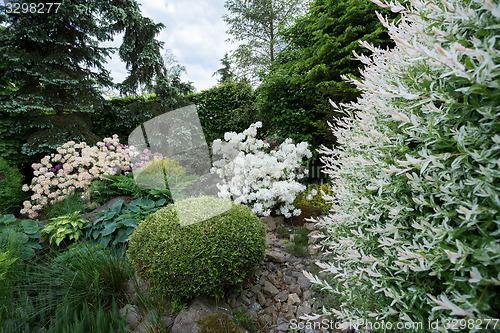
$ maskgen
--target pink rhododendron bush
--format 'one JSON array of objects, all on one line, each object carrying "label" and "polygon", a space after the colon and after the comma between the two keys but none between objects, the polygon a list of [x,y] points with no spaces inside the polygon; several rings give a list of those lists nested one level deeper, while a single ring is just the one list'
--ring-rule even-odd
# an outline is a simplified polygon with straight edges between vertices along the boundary
[{"label": "pink rhododendron bush", "polygon": [[93,146],[88,146],[85,142],[77,143],[70,141],[57,148],[57,153],[46,156],[42,159],[41,163],[33,164],[34,176],[30,185],[23,185],[23,191],[33,191],[30,201],[25,201],[21,214],[26,214],[31,218],[35,218],[45,205],[49,205],[64,199],[77,190],[82,190],[82,199],[88,196],[88,189],[91,181],[103,175],[114,174],[118,171],[130,171],[130,161],[126,146],[120,144],[117,135],[112,138],[107,138]]},{"label": "pink rhododendron bush", "polygon": [[362,81],[351,80],[364,93],[356,103],[337,108],[346,114],[332,129],[340,145],[332,150],[323,147],[324,161],[334,184],[331,215],[318,221],[329,231],[324,247],[332,253],[330,262],[319,263],[326,275],[321,279],[308,273],[311,280],[339,296],[343,304],[330,312],[346,322],[362,319],[377,322],[391,322],[395,331],[407,322],[421,323],[410,331],[484,331],[495,328],[500,329],[500,197],[500,6],[489,1],[411,1],[403,2],[378,3],[401,13],[401,19],[393,24],[381,18],[397,46],[390,50],[382,50],[363,44],[374,52],[372,57],[358,57],[366,66],[362,71]]}]

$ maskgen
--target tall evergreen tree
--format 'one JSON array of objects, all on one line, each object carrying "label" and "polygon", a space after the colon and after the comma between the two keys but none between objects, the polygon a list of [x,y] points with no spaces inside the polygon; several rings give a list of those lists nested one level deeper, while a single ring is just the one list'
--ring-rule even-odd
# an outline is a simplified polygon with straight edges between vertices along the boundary
[{"label": "tall evergreen tree", "polygon": [[[16,89],[7,94],[0,95],[0,111],[3,116],[14,116],[16,121],[11,131],[24,135],[25,141],[21,152],[27,155],[39,155],[62,143],[71,139],[93,141],[98,139],[92,132],[87,115],[99,108],[103,101],[100,89],[113,86],[109,73],[105,68],[106,59],[113,50],[102,46],[98,43],[112,40],[117,33],[124,32],[123,42],[119,49],[119,55],[126,64],[129,74],[127,78],[119,87],[123,92],[132,93],[142,86],[147,86],[162,75],[163,63],[160,53],[162,44],[154,38],[164,26],[142,16],[138,3],[134,0],[63,0],[57,11],[54,5],[49,12],[41,13],[28,11],[16,13],[10,11],[3,5],[0,9],[4,14],[0,17],[0,22],[7,28],[0,33],[0,63],[8,63],[8,66],[0,66],[0,78],[8,78],[9,82],[15,82]],[[46,8],[50,8],[47,1],[39,1]]]},{"label": "tall evergreen tree", "polygon": [[[332,116],[332,109],[328,101],[330,99],[337,103],[349,102],[360,96],[356,88],[342,80],[341,75],[350,75],[359,76],[360,61],[353,61],[353,51],[362,54],[368,52],[359,45],[359,40],[366,40],[380,47],[389,47],[393,45],[384,28],[377,17],[375,11],[379,7],[367,0],[315,0],[311,4],[308,12],[282,33],[283,38],[289,42],[288,46],[278,55],[270,74],[266,78],[258,90],[261,115],[266,121],[270,131],[274,131],[278,134],[293,133],[298,140],[307,140],[314,145],[333,143],[333,138],[324,119]],[[390,12],[391,18],[396,16]]]}]

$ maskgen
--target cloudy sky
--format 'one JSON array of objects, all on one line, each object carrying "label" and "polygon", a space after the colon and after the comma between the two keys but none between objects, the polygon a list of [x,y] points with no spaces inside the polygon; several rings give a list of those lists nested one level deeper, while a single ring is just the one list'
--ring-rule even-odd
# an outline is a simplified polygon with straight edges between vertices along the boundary
[{"label": "cloudy sky", "polygon": [[[179,64],[184,65],[187,71],[182,77],[184,81],[191,81],[198,91],[213,87],[217,82],[217,77],[211,75],[221,67],[220,59],[235,46],[225,41],[228,37],[225,32],[228,27],[222,19],[222,15],[227,12],[224,6],[224,0],[137,0],[140,4],[143,15],[166,25],[166,27],[157,38],[165,43],[164,48],[171,50]],[[108,61],[107,68],[116,82],[123,81],[127,73],[124,65],[116,55]],[[114,43],[105,45],[118,46],[121,42],[121,37],[117,37]]]}]

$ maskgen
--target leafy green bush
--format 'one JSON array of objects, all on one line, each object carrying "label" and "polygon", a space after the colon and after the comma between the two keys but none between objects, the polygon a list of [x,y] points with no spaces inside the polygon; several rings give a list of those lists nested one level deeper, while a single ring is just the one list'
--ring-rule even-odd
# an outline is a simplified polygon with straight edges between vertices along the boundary
[{"label": "leafy green bush", "polygon": [[[397,46],[389,50],[373,48],[374,54],[371,58],[359,57],[368,66],[364,69],[362,81],[352,80],[364,94],[355,104],[342,106],[342,110],[351,116],[338,121],[334,131],[339,144],[334,150],[324,149],[326,165],[335,185],[334,192],[338,201],[334,203],[331,215],[322,220],[328,231],[328,248],[336,262],[319,264],[339,282],[334,285],[321,284],[324,288],[334,291],[342,302],[342,306],[332,311],[344,321],[367,320],[423,323],[425,332],[432,331],[426,324],[433,322],[437,331],[467,331],[474,332],[498,329],[500,286],[500,174],[499,170],[500,150],[500,55],[498,45],[500,29],[497,3],[453,0],[449,1],[383,2],[383,5],[402,12],[402,19],[395,24],[385,23]],[[458,327],[450,328],[454,321]]]},{"label": "leafy green bush", "polygon": [[26,260],[33,258],[35,255],[35,249],[41,249],[39,242],[41,237],[39,224],[37,221],[27,220],[17,220],[14,215],[0,215],[0,249],[8,249],[19,253],[15,255],[19,255],[21,259]]},{"label": "leafy green bush", "polygon": [[139,187],[133,177],[133,173],[129,173],[126,175],[106,175],[93,181],[90,186],[90,200],[94,202],[104,203],[115,197],[125,195],[130,195],[137,199],[142,198],[156,201],[161,199],[165,199],[167,203],[173,203],[170,190],[156,189],[150,189]]},{"label": "leafy green bush", "polygon": [[[221,214],[200,222],[181,227],[174,205],[172,204],[150,215],[140,223],[130,238],[128,255],[135,265],[139,273],[155,291],[176,301],[181,301],[201,295],[220,297],[227,291],[246,280],[257,269],[264,258],[265,248],[265,230],[261,222],[247,207],[240,205],[233,205],[231,209]],[[205,216],[215,207],[221,204],[223,200],[210,197],[199,197],[185,200],[182,204],[190,208],[192,217]]]},{"label": "leafy green bush", "polygon": [[246,129],[252,123],[257,121],[256,117],[255,94],[251,86],[243,82],[228,82],[222,84],[189,96],[189,98],[198,108],[198,113],[200,120],[207,142],[211,143],[216,139],[222,139],[225,133],[235,131],[239,133]]},{"label": "leafy green bush", "polygon": [[82,230],[87,223],[90,223],[87,220],[80,218],[80,212],[76,211],[71,214],[57,217],[50,220],[41,231],[42,234],[48,235],[50,244],[55,243],[58,247],[61,242],[67,238],[70,240],[77,241],[82,234]]},{"label": "leafy green bush", "polygon": [[101,211],[96,214],[101,217],[93,222],[87,231],[87,238],[93,240],[106,247],[111,246],[117,247],[121,245],[125,245],[128,241],[129,237],[137,226],[138,222],[150,214],[156,211],[166,203],[166,199],[161,199],[156,201],[145,199],[137,199],[124,206],[123,200],[118,200],[112,207],[107,210]]},{"label": "leafy green bush", "polygon": [[23,178],[19,171],[16,167],[10,166],[7,161],[0,157],[0,214],[4,214],[8,212],[11,212],[15,205],[19,203],[23,199],[22,184]]}]

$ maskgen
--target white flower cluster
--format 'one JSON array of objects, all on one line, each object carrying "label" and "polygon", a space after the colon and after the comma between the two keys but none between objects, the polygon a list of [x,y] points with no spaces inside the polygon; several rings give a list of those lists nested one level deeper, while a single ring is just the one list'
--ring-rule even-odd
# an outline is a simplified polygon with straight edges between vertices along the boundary
[{"label": "white flower cluster", "polygon": [[302,192],[307,188],[296,180],[304,178],[308,171],[301,168],[304,159],[312,156],[307,143],[303,142],[296,145],[288,138],[274,150],[267,153],[263,150],[269,149],[269,143],[256,138],[258,129],[262,126],[262,122],[257,122],[241,133],[225,133],[224,140],[214,140],[213,145],[214,156],[220,156],[220,159],[214,161],[212,172],[217,174],[221,178],[221,182],[217,185],[219,190],[219,196],[225,198],[231,198],[238,204],[245,204],[251,208],[254,213],[261,216],[269,216],[274,208],[276,213],[289,217],[302,213],[292,205],[298,193]]},{"label": "white flower cluster", "polygon": [[77,143],[70,141],[57,148],[57,153],[46,156],[39,163],[33,164],[34,176],[30,185],[23,185],[23,191],[34,191],[30,201],[25,201],[21,214],[26,214],[31,218],[35,218],[43,207],[62,200],[79,189],[84,190],[82,198],[88,197],[87,191],[91,181],[105,174],[114,174],[117,170],[130,171],[130,163],[126,146],[120,144],[116,134],[111,138],[107,138],[93,146],[88,146],[85,142]]}]

